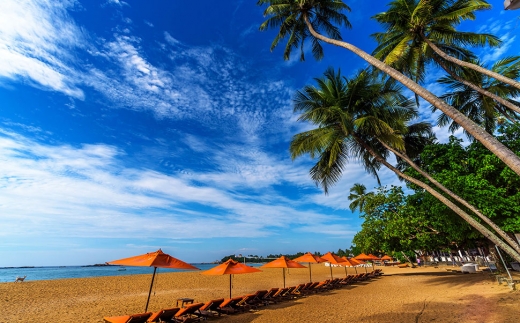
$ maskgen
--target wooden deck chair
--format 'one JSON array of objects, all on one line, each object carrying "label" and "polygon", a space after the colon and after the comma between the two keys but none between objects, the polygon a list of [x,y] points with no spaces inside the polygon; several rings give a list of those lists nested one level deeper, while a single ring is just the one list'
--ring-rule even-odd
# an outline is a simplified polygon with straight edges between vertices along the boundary
[{"label": "wooden deck chair", "polygon": [[183,322],[183,323],[199,321],[203,317],[199,310],[204,304],[205,303],[196,303],[192,304],[186,305],[186,307],[182,308],[177,312],[173,318],[174,323],[175,322]]},{"label": "wooden deck chair", "polygon": [[199,309],[200,313],[206,317],[213,316],[220,316],[222,313],[220,306],[224,301],[224,298],[219,299],[211,300],[207,302]]},{"label": "wooden deck chair", "polygon": [[291,292],[291,296],[294,298],[300,297],[303,296],[301,289],[305,287],[307,285],[305,284],[300,284],[295,287],[295,289]]},{"label": "wooden deck chair", "polygon": [[302,292],[306,295],[311,294],[309,293],[313,293],[317,292],[313,289],[320,283],[318,282],[313,282],[311,283],[306,287],[300,290]]},{"label": "wooden deck chair", "polygon": [[104,322],[109,323],[145,323],[150,317],[153,313],[151,312],[145,312],[147,313],[143,313],[128,315],[120,316],[108,317],[104,317]]},{"label": "wooden deck chair", "polygon": [[237,297],[225,299],[223,303],[220,305],[220,309],[223,313],[228,314],[232,314],[236,313],[241,310],[240,309],[237,304],[238,302],[242,300],[244,296],[239,296]]},{"label": "wooden deck chair", "polygon": [[174,316],[180,309],[181,308],[175,307],[177,308],[163,309],[154,313],[148,318],[147,322],[168,322],[172,320]]},{"label": "wooden deck chair", "polygon": [[262,298],[262,303],[263,301],[264,305],[268,305],[275,302],[271,300],[273,296],[279,289],[280,288],[272,288],[267,291],[267,292]]},{"label": "wooden deck chair", "polygon": [[264,298],[266,294],[267,296],[268,290],[260,290],[253,294],[254,296],[246,300],[247,304],[251,306],[254,309],[261,305],[266,305],[264,302]]},{"label": "wooden deck chair", "polygon": [[283,300],[284,299],[283,295],[290,289],[287,287],[283,288],[278,289],[278,291],[273,294],[271,300],[272,302],[276,303]]}]

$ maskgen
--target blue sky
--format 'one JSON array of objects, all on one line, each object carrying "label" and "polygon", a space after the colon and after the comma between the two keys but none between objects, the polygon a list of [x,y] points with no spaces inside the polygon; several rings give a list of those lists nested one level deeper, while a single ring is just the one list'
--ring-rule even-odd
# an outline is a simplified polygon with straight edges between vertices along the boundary
[{"label": "blue sky", "polygon": [[[184,1],[162,0],[145,1],[3,0],[0,4],[0,245],[0,266],[49,265],[80,265],[98,263],[160,249],[188,262],[211,261],[230,254],[294,253],[300,251],[333,251],[350,246],[352,237],[360,229],[361,219],[348,210],[348,190],[355,183],[363,183],[370,189],[377,185],[354,161],[348,166],[340,183],[326,197],[307,176],[312,162],[308,157],[292,161],[287,151],[292,135],[309,128],[292,113],[292,98],[295,91],[310,83],[330,66],[340,67],[347,76],[365,66],[364,62],[344,50],[325,44],[325,59],[317,63],[309,53],[307,62],[282,60],[282,48],[268,51],[275,31],[259,32],[263,9],[255,5],[256,1]],[[501,1],[490,1],[494,8],[479,15],[477,21],[463,24],[465,29],[494,33],[505,41],[500,49],[479,51],[480,57],[487,62],[520,52],[514,41],[519,31],[519,12],[504,12]],[[368,35],[381,29],[369,17],[385,9],[384,2],[346,1],[353,10],[349,15],[354,29],[343,31],[343,37],[369,53],[376,46]],[[381,170],[383,184],[399,184],[394,174]],[[442,90],[431,82],[442,74],[431,73],[428,88],[438,93]],[[422,119],[435,121],[423,104]],[[441,142],[449,136],[445,129],[436,129]]]}]

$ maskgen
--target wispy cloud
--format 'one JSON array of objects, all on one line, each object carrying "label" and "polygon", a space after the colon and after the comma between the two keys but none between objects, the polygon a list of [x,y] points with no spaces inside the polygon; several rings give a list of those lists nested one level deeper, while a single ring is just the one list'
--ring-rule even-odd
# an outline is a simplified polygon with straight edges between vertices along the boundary
[{"label": "wispy cloud", "polygon": [[0,76],[12,80],[20,79],[45,89],[51,89],[79,99],[84,99],[84,93],[75,83],[70,74],[74,74],[71,65],[74,59],[70,53],[71,49],[81,47],[84,40],[83,33],[68,16],[67,10],[75,6],[75,1],[55,1],[41,0],[31,1],[5,0],[0,3],[0,59],[2,63],[0,67]]},{"label": "wispy cloud", "polygon": [[[292,225],[317,225],[328,223],[331,217],[310,210],[304,211],[297,209],[298,201],[292,206],[268,190],[264,192],[257,191],[257,198],[238,193],[239,187],[231,187],[224,181],[206,181],[205,185],[200,185],[200,181],[205,179],[204,175],[190,176],[177,176],[146,169],[126,168],[120,165],[125,153],[116,148],[104,145],[84,145],[80,147],[43,145],[11,132],[3,131],[0,141],[0,152],[3,167],[0,173],[0,204],[3,210],[1,236],[27,235],[38,236],[50,235],[88,238],[168,236],[169,228],[176,227],[176,238],[185,239],[220,237],[258,237],[273,234],[268,228],[286,228]],[[246,179],[242,185],[251,188],[266,180],[265,187],[278,183],[276,178],[256,178],[254,173],[241,172]]]}]

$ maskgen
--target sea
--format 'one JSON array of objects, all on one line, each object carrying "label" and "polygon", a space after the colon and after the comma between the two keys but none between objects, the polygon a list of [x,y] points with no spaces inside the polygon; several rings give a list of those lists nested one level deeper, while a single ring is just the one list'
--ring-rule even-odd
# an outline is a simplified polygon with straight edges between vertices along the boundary
[{"label": "sea", "polygon": [[[48,266],[46,267],[0,267],[0,283],[5,282],[14,282],[16,278],[26,276],[25,281],[50,280],[72,278],[82,278],[108,276],[136,275],[139,274],[153,274],[153,267],[139,267],[103,266]],[[203,264],[191,264],[203,271],[213,268],[216,264],[205,263]],[[174,272],[186,272],[186,270],[181,270],[161,268],[157,268],[157,273]],[[263,264],[249,263],[247,265],[256,267]]]}]

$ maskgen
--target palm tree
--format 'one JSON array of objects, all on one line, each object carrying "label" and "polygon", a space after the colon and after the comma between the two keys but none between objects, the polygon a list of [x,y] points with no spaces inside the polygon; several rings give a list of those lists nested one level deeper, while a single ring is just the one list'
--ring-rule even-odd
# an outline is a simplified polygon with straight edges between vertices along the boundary
[{"label": "palm tree", "polygon": [[[520,119],[518,115],[508,110],[502,105],[484,96],[479,92],[450,76],[446,76],[438,80],[438,82],[445,85],[451,91],[440,97],[456,108],[489,132],[494,132],[501,116],[513,123],[518,123]],[[520,106],[520,103],[509,98],[520,96],[520,90],[516,88],[497,81],[473,70],[463,69],[460,72],[460,77],[505,99],[510,101],[510,103]],[[520,77],[520,56],[516,56],[503,59],[496,62],[492,65],[491,70],[506,75],[512,79],[516,79]],[[438,120],[439,127],[449,125],[450,131],[455,132],[460,126],[453,122],[443,113]],[[479,61],[475,61],[475,64],[480,65]],[[432,112],[437,110],[432,106]]]},{"label": "palm tree", "polygon": [[349,195],[347,200],[352,201],[349,206],[350,210],[353,212],[356,210],[363,212],[365,206],[367,202],[367,200],[373,193],[371,192],[367,193],[366,188],[363,184],[355,183],[350,189],[350,195]]},{"label": "palm tree", "polygon": [[[310,173],[313,180],[327,191],[329,186],[338,181],[349,159],[355,158],[363,161],[366,154],[370,154],[374,160],[390,169],[400,177],[423,188],[451,209],[491,241],[498,245],[514,258],[520,260],[520,253],[513,248],[443,195],[425,183],[403,173],[387,161],[388,151],[398,152],[405,150],[403,136],[398,133],[406,130],[406,124],[418,114],[412,103],[401,94],[401,88],[392,80],[377,83],[368,73],[362,72],[351,80],[341,78],[340,74],[329,69],[325,73],[325,79],[316,79],[318,87],[306,86],[303,92],[298,92],[295,99],[295,112],[301,112],[300,121],[307,121],[315,124],[317,128],[295,135],[290,145],[292,159],[307,153],[313,158],[318,158]],[[399,158],[407,158],[402,153]],[[437,182],[430,176],[431,181]]]},{"label": "palm tree", "polygon": [[[320,40],[346,49],[353,52],[373,66],[401,83],[415,93],[440,110],[462,126],[469,133],[506,164],[516,173],[520,176],[520,157],[513,152],[491,135],[456,109],[445,102],[415,82],[398,71],[351,44],[340,40],[339,28],[335,24],[346,27],[350,27],[347,17],[341,12],[350,8],[340,0],[258,0],[259,5],[269,4],[263,14],[269,18],[261,24],[260,30],[279,27],[279,32],[272,44],[273,49],[282,39],[289,37],[284,55],[287,60],[293,48],[300,48],[300,52],[303,52],[303,45],[305,40],[310,37],[311,39],[314,56],[319,59],[322,54]],[[323,31],[332,38],[326,37],[315,30]]]},{"label": "palm tree", "polygon": [[520,107],[495,94],[467,81],[456,73],[460,66],[467,67],[493,77],[520,90],[520,83],[506,76],[473,63],[474,55],[462,47],[467,45],[478,46],[483,46],[487,44],[494,47],[500,45],[501,41],[493,35],[458,31],[454,28],[464,20],[475,19],[475,11],[489,9],[490,5],[484,1],[474,0],[394,0],[390,5],[389,10],[372,17],[385,26],[386,31],[382,33],[376,33],[372,35],[379,43],[373,54],[377,58],[405,73],[412,76],[418,83],[424,79],[426,65],[433,61],[447,72],[455,79],[483,95],[490,97],[498,103],[520,114]]}]

